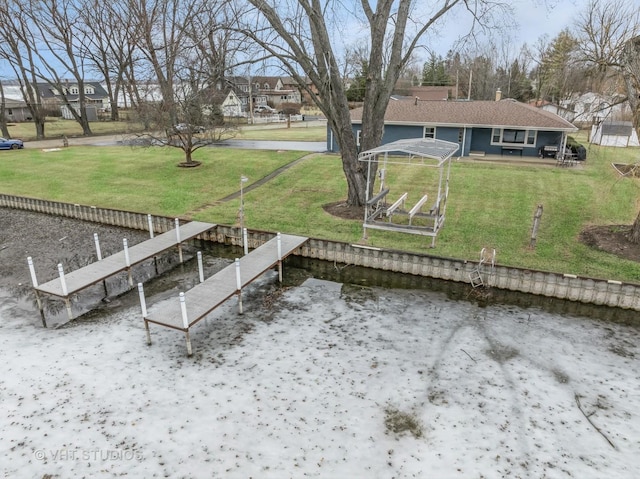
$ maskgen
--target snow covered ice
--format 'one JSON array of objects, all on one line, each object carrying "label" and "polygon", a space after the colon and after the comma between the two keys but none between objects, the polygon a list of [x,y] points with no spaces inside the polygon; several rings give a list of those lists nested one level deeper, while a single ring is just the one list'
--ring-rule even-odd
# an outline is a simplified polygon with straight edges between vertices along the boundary
[{"label": "snow covered ice", "polygon": [[152,346],[147,345],[136,293],[129,293],[97,313],[86,315],[59,329],[43,329],[36,306],[0,290],[0,342],[2,417],[0,425],[0,452],[4,477],[261,478],[636,478],[640,469],[640,383],[638,363],[638,329],[628,326],[504,305],[481,308],[474,303],[450,300],[439,292],[369,288],[308,279],[301,285],[279,291],[275,272],[270,272],[248,289],[244,299],[245,315],[238,315],[234,297],[192,329],[193,357],[187,357],[183,333],[151,325]]}]

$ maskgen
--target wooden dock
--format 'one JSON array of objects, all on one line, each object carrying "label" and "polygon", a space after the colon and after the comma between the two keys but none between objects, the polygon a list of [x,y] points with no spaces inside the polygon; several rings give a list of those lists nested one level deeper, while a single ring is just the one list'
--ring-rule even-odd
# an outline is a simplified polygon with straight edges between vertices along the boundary
[{"label": "wooden dock", "polygon": [[110,256],[68,273],[64,273],[59,265],[60,277],[40,285],[37,284],[31,261],[30,265],[35,292],[43,322],[46,327],[43,308],[39,295],[41,293],[63,298],[66,302],[69,319],[73,319],[69,300],[70,296],[88,287],[98,283],[126,269],[129,273],[129,282],[132,287],[131,267],[177,245],[182,262],[182,253],[181,246],[182,242],[192,239],[205,232],[215,228],[214,224],[192,221],[167,232],[149,239]]},{"label": "wooden dock", "polygon": [[299,236],[279,234],[270,240],[196,286],[184,293],[180,293],[179,297],[167,299],[154,304],[147,309],[141,284],[138,285],[142,311],[147,337],[147,343],[151,344],[149,328],[149,323],[160,325],[182,331],[186,333],[188,354],[192,355],[189,333],[189,329],[233,295],[238,294],[239,313],[242,313],[242,289],[272,267],[278,265],[280,282],[282,279],[282,260],[292,253],[306,242],[309,238]]}]

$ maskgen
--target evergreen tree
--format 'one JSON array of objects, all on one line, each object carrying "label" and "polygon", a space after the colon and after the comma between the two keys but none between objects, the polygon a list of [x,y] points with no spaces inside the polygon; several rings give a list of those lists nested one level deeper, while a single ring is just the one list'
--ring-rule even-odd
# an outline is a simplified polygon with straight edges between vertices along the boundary
[{"label": "evergreen tree", "polygon": [[423,65],[422,85],[427,86],[447,86],[451,84],[451,80],[446,70],[446,65],[444,59],[440,56],[432,53],[428,61]]}]

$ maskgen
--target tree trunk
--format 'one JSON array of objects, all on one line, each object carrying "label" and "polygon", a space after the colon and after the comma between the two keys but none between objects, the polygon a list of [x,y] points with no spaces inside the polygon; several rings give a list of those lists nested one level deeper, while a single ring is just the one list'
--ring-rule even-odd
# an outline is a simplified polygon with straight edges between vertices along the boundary
[{"label": "tree trunk", "polygon": [[[627,97],[631,108],[633,119],[633,125],[636,131],[640,135],[640,36],[633,38],[627,42],[624,48],[622,56],[622,74],[624,79],[627,92]],[[640,212],[633,224],[630,241],[636,244],[640,244]]]},{"label": "tree trunk", "polygon": [[636,244],[640,244],[640,213],[639,213],[633,224],[631,233],[630,238],[629,238],[632,243]]}]

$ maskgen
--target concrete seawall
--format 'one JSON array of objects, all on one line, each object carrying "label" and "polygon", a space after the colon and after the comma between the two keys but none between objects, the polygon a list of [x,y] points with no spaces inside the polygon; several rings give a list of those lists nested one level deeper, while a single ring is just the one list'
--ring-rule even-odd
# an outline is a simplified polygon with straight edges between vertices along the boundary
[{"label": "concrete seawall", "polygon": [[[493,267],[485,264],[480,267],[480,273],[486,286],[507,290],[591,304],[615,307],[640,311],[640,284],[540,271],[515,268],[497,265]],[[478,262],[453,259],[423,254],[411,253],[318,239],[310,239],[297,254],[304,257],[344,264],[471,284],[471,275],[478,267]],[[49,214],[133,229],[148,230],[149,220],[147,214],[115,210],[83,205],[63,203],[8,195],[0,195],[0,206]],[[219,226],[203,236],[202,240],[231,245],[241,246],[240,231],[237,227]],[[248,244],[250,248],[256,248],[273,237],[276,233],[248,230]],[[174,218],[152,216],[154,233],[162,233],[174,228]]]}]

